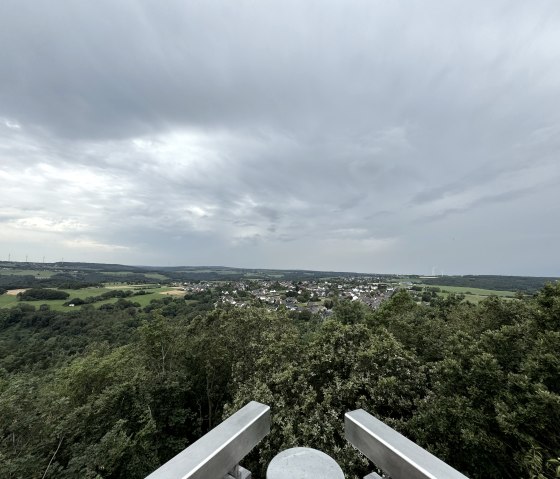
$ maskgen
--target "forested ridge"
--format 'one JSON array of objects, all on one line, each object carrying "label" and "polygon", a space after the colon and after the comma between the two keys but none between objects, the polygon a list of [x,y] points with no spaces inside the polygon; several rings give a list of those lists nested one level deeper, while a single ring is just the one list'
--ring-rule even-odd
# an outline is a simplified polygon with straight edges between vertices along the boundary
[{"label": "forested ridge", "polygon": [[0,311],[0,478],[142,478],[251,399],[271,405],[273,423],[271,433],[243,463],[261,479],[269,460],[282,449],[297,446],[313,446],[336,458],[348,477],[362,477],[373,469],[343,438],[343,414],[358,407],[367,410],[472,478],[559,478],[560,438],[560,283],[547,285],[530,299],[506,300],[492,297],[475,306],[454,295],[433,299],[431,305],[417,304],[406,291],[400,291],[374,311],[357,302],[339,301],[330,320],[304,319],[283,310],[274,312],[256,308],[214,308],[212,296],[195,304],[168,297],[141,309],[124,300],[111,310],[96,310],[91,304],[69,312],[52,312],[48,307],[23,305]]}]

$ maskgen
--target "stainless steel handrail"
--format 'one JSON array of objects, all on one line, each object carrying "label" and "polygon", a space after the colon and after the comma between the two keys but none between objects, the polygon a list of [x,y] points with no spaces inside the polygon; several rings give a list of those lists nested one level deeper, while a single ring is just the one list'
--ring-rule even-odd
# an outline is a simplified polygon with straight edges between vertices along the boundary
[{"label": "stainless steel handrail", "polygon": [[345,436],[347,440],[393,479],[468,479],[464,475],[405,437],[362,409],[359,409],[345,414]]},{"label": "stainless steel handrail", "polygon": [[238,475],[235,471],[239,470],[238,464],[270,431],[270,406],[252,401],[246,405],[191,445],[146,477],[146,479],[223,479],[229,472]]}]

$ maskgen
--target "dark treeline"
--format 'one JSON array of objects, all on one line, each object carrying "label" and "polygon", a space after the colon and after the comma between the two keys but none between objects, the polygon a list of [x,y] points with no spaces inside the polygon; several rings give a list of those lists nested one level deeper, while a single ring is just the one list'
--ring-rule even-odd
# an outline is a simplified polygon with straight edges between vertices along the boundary
[{"label": "dark treeline", "polygon": [[26,305],[0,311],[0,478],[142,478],[251,399],[271,405],[273,421],[271,433],[243,463],[262,479],[267,464],[278,451],[293,446],[311,446],[322,450],[338,460],[348,477],[362,477],[373,469],[343,438],[343,414],[363,407],[472,478],[554,478],[560,453],[560,284],[546,286],[532,300],[503,300],[493,297],[477,305],[461,302],[459,297],[433,298],[431,305],[417,305],[406,291],[398,292],[374,312],[355,302],[336,302],[332,319],[300,318],[285,311],[270,312],[260,308],[214,309],[212,293],[199,297],[197,303],[166,297],[142,309],[121,298],[119,308],[96,311],[92,305],[64,313]]},{"label": "dark treeline", "polygon": [[79,289],[100,286],[108,282],[116,282],[136,284],[146,284],[155,282],[142,274],[133,274],[111,275],[96,272],[80,273],[75,274],[67,273],[58,273],[46,278],[37,278],[31,275],[9,275],[11,274],[0,275],[0,288],[4,290],[28,288],[47,288],[70,289]]},{"label": "dark treeline", "polygon": [[228,281],[251,280],[268,280],[299,281],[306,280],[311,281],[335,277],[340,278],[367,276],[365,274],[349,273],[337,273],[306,271],[296,271],[280,270],[276,271],[268,270],[249,270],[230,268],[222,270],[208,271],[185,270],[179,271],[164,270],[160,272],[174,281]]},{"label": "dark treeline", "polygon": [[22,301],[34,301],[57,300],[63,300],[69,298],[69,293],[62,291],[53,289],[37,288],[32,288],[25,291],[21,292],[17,294],[17,298]]},{"label": "dark treeline", "polygon": [[[273,280],[278,279],[290,281],[315,280],[326,278],[364,277],[369,275],[361,273],[343,272],[333,272],[302,270],[277,270],[236,268],[217,266],[201,266],[197,267],[189,266],[158,267],[132,266],[112,264],[70,262],[60,263],[20,263],[0,261],[0,267],[9,270],[14,270],[30,268],[42,271],[57,271],[49,283],[45,283],[45,287],[57,287],[56,282],[64,278],[71,282],[79,283],[84,282],[97,283],[108,282],[153,282],[149,275],[155,273],[162,276],[161,281],[231,281],[257,279],[264,280]],[[34,281],[47,281],[47,279],[38,279],[31,275],[27,275],[16,287],[35,287]],[[382,275],[387,278],[395,278],[395,275]],[[2,280],[0,276],[0,286]]]}]

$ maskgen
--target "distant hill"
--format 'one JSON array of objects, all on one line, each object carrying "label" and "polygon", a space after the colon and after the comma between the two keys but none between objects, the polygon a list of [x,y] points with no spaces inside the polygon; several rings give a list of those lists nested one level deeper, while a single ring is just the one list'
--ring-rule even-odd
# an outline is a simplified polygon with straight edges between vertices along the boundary
[{"label": "distant hill", "polygon": [[77,262],[35,263],[12,262],[0,261],[0,287],[5,289],[42,286],[69,288],[106,282],[131,282],[140,283],[194,281],[279,280],[290,281],[298,281],[356,277],[360,278],[373,277],[385,282],[397,282],[405,278],[431,285],[469,287],[474,288],[532,293],[540,289],[547,283],[560,279],[552,277],[509,276],[491,275],[473,275],[430,277],[396,275],[390,274],[303,270],[291,269],[282,270],[276,269],[237,268],[221,266],[136,266],[127,265]]},{"label": "distant hill", "polygon": [[[5,262],[0,262],[0,286],[13,287],[33,287],[39,282],[44,285],[56,286],[60,283],[74,282],[82,283],[117,282],[133,282],[206,281],[265,280],[283,280],[294,281],[313,280],[336,277],[369,277],[374,276],[386,280],[397,277],[393,275],[375,275],[351,272],[318,271],[306,270],[281,270],[225,267],[221,266],[173,266],[161,267],[95,263],[73,262],[37,263]],[[38,276],[47,271],[51,274],[48,278]]]}]

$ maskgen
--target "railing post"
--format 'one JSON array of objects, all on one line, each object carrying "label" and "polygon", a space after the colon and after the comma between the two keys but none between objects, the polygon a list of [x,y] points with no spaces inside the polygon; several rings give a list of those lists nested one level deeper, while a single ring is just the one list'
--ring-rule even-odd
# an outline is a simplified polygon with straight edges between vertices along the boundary
[{"label": "railing post", "polygon": [[[345,414],[345,436],[347,440],[393,479],[468,479],[464,475],[405,437],[362,409],[359,409]],[[370,479],[371,474],[365,477]],[[376,475],[372,477],[380,477]]]},{"label": "railing post", "polygon": [[252,475],[251,476],[251,472],[244,468],[239,465],[236,465],[225,477],[224,479],[251,479]]},{"label": "railing post", "polygon": [[251,473],[239,465],[240,461],[270,432],[270,407],[255,401],[251,401],[201,438],[145,478],[148,479],[229,479],[228,476],[234,479],[250,479]]}]

